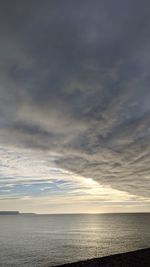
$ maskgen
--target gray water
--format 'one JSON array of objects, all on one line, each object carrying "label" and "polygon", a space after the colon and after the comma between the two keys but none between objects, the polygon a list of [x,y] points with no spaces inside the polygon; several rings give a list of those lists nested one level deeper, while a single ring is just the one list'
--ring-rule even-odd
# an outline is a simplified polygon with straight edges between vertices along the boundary
[{"label": "gray water", "polygon": [[51,266],[91,258],[104,256],[112,254],[150,247],[150,214],[107,214],[89,215],[84,215],[22,215],[0,216],[0,266],[8,267],[16,267],[20,266],[25,267]]}]

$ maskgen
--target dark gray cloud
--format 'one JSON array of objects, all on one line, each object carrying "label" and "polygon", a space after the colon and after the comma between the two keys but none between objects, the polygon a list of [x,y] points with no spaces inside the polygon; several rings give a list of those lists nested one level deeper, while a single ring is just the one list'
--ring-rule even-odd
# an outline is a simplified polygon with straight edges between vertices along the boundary
[{"label": "dark gray cloud", "polygon": [[33,1],[18,0],[10,1],[1,1],[0,16],[0,121],[0,137],[2,145],[24,146],[34,149],[49,150],[58,152],[63,156],[56,162],[59,166],[95,179],[101,183],[109,185],[114,188],[143,196],[149,196],[150,158],[150,91],[149,87],[150,81],[150,22],[149,13],[150,5],[149,1],[128,0],[74,1],[69,0],[57,1]]}]

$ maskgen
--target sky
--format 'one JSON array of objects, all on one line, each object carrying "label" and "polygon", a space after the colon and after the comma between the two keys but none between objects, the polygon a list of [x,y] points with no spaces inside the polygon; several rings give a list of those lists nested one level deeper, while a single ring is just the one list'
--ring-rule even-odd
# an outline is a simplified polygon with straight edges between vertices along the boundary
[{"label": "sky", "polygon": [[0,6],[0,210],[18,210],[22,212],[53,213],[86,213],[121,212],[150,212],[150,75],[150,0],[43,0],[0,0]]}]

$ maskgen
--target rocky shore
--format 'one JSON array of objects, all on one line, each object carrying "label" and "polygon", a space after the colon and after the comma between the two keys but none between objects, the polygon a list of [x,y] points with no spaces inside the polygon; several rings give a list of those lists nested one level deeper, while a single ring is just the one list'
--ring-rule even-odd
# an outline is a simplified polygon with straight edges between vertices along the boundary
[{"label": "rocky shore", "polygon": [[124,253],[120,254],[113,255],[100,258],[97,258],[89,260],[66,264],[59,266],[60,267],[150,267],[150,248],[146,249],[144,249],[131,252]]}]

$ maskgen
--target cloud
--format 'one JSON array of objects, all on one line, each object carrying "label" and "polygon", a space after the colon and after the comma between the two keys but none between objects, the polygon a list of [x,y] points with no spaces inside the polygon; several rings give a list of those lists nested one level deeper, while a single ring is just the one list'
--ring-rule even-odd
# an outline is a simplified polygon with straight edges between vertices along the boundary
[{"label": "cloud", "polygon": [[[111,188],[111,186],[100,184],[91,178],[81,176],[65,170],[55,167],[55,161],[59,156],[59,155],[38,151],[29,150],[29,149],[20,148],[0,147],[0,159],[1,157],[0,166],[1,171],[0,174],[0,199],[2,202],[2,208],[7,207],[6,204],[10,201],[15,204],[17,209],[20,209],[21,202],[29,206],[28,200],[34,203],[38,206],[42,203],[47,207],[66,205],[69,207],[72,205],[77,206],[82,205],[85,207],[91,205],[91,209],[99,205],[99,207],[106,206],[106,203],[111,206],[118,207],[118,205],[127,205],[127,203],[133,207],[138,204],[141,205],[144,203],[145,207],[149,207],[149,198],[137,196]],[[34,211],[35,207],[31,205],[31,206]]]},{"label": "cloud", "polygon": [[[64,1],[60,4],[56,1],[33,1],[31,2],[14,0],[12,4],[8,1],[2,1],[0,13],[1,26],[0,33],[1,40],[0,47],[0,55],[1,59],[0,70],[0,139],[2,147],[13,147],[14,151],[20,149],[29,149],[37,157],[35,161],[27,155],[29,165],[25,166],[26,159],[18,155],[13,166],[14,159],[3,161],[1,172],[7,171],[7,176],[19,178],[21,170],[30,179],[43,179],[49,177],[49,168],[44,166],[44,175],[34,162],[44,159],[47,163],[55,155],[53,160],[59,169],[64,169],[86,177],[90,177],[104,186],[109,186],[115,190],[119,190],[142,197],[149,197],[150,157],[150,97],[149,82],[150,60],[149,54],[150,36],[150,23],[149,12],[150,4],[146,1],[112,1],[79,1]],[[50,159],[46,154],[51,153]],[[41,153],[40,160],[37,153]],[[29,166],[32,172],[28,173]],[[3,152],[6,156],[8,151]]]}]

